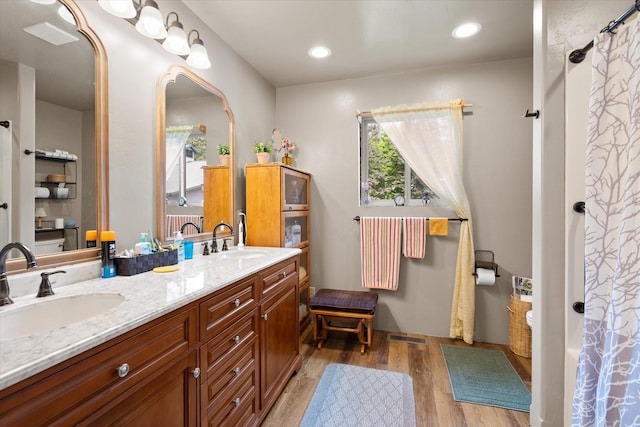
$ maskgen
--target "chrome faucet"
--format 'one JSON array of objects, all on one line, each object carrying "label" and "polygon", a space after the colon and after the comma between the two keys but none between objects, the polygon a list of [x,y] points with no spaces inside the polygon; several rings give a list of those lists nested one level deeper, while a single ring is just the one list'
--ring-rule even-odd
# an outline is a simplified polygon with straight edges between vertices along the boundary
[{"label": "chrome faucet", "polygon": [[[233,237],[234,231],[231,225],[228,224],[224,222],[220,222],[213,228],[212,248],[211,252],[213,253],[217,253],[218,252],[217,245],[217,231],[219,227],[223,227],[225,226],[229,228]],[[226,250],[226,245],[224,245],[222,250]]]},{"label": "chrome faucet", "polygon": [[10,297],[10,291],[6,271],[6,257],[12,249],[17,249],[21,251],[27,261],[27,268],[32,268],[37,267],[37,262],[35,257],[31,251],[24,245],[18,242],[15,242],[6,244],[0,251],[0,306],[5,305],[12,304],[13,302]]},{"label": "chrome faucet", "polygon": [[196,224],[192,222],[186,222],[180,227],[182,228],[180,230],[183,235],[186,227],[190,225],[194,227],[197,231],[198,234],[202,233],[201,232],[201,228]]}]

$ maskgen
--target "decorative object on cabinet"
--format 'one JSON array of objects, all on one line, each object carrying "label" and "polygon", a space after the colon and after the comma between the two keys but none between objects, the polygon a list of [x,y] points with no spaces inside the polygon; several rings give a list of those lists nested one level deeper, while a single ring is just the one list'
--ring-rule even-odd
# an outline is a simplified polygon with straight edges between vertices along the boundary
[{"label": "decorative object on cabinet", "polygon": [[43,218],[47,216],[46,210],[44,208],[40,207],[35,209],[35,216],[37,220],[37,223],[36,228],[40,229],[43,228],[42,221]]},{"label": "decorative object on cabinet", "polygon": [[310,231],[309,210],[310,174],[279,163],[265,164],[246,164],[246,233],[248,246],[293,247],[301,248],[299,276],[299,312],[301,332],[305,331],[311,322],[309,307],[310,299]]},{"label": "decorative object on cabinet", "polygon": [[256,154],[258,164],[265,164],[269,162],[270,155],[272,151],[271,146],[266,142],[258,141],[254,141],[254,151]]},{"label": "decorative object on cabinet", "polygon": [[222,144],[217,146],[217,151],[219,156],[220,164],[223,166],[227,166],[227,168],[230,164],[230,149],[229,145],[222,145]]}]

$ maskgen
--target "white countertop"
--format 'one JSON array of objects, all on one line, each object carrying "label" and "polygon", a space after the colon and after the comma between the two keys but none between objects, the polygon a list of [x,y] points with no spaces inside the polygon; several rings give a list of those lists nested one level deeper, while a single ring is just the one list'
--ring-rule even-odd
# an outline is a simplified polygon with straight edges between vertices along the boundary
[{"label": "white countertop", "polygon": [[[0,335],[0,390],[5,388],[159,317],[265,268],[300,253],[300,249],[280,248],[260,248],[250,247],[246,251],[259,249],[268,255],[246,259],[236,259],[223,256],[238,250],[204,256],[197,254],[193,259],[180,262],[178,271],[167,273],[148,272],[132,276],[118,276],[106,279],[96,278],[57,288],[53,285],[55,295],[37,299],[34,294],[13,298],[15,304],[0,307],[0,311],[19,309],[42,301],[82,294],[99,293],[116,293],[124,296],[124,301],[116,307],[85,320],[51,331],[6,340]],[[47,319],[41,319],[46,325]]]}]

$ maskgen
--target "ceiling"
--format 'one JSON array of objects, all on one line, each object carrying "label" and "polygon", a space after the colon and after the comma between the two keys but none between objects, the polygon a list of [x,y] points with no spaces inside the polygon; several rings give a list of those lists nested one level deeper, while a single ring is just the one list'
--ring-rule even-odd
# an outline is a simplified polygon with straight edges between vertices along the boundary
[{"label": "ceiling", "polygon": [[[24,0],[17,1],[0,0],[0,66],[10,63],[20,63],[34,68],[36,75],[36,98],[80,111],[95,109],[95,84],[94,49],[88,40],[81,34],[76,31],[75,26],[63,20],[57,11],[61,4],[43,5]],[[77,41],[58,46],[50,44],[25,32],[23,28],[36,24],[47,22],[59,29],[77,37]]]},{"label": "ceiling", "polygon": [[[207,0],[181,0],[241,56],[272,84],[277,87],[396,73],[444,65],[460,65],[533,56],[533,0]],[[454,27],[466,21],[475,21],[482,25],[481,33],[469,39],[455,39],[450,35]],[[308,49],[320,43],[332,49],[332,55],[324,59],[313,59],[307,55]],[[216,59],[211,58],[214,68]]]}]

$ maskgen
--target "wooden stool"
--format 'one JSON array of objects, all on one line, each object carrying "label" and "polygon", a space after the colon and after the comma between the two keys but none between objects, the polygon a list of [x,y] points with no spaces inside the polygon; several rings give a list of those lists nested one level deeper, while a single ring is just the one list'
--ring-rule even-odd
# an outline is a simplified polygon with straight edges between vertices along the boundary
[{"label": "wooden stool", "polygon": [[[314,338],[317,342],[318,349],[322,348],[323,342],[327,339],[328,331],[343,331],[356,333],[361,344],[361,354],[364,354],[366,346],[372,344],[373,324],[378,297],[377,293],[369,292],[326,289],[320,289],[310,300],[310,311],[313,317],[314,325]],[[340,323],[347,326],[339,326],[334,323]]]}]

